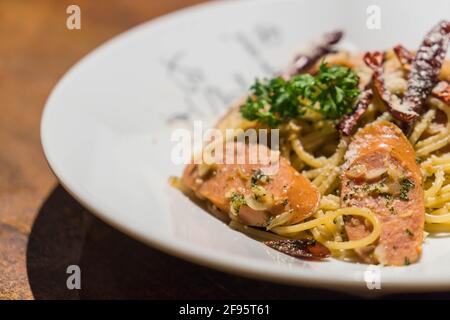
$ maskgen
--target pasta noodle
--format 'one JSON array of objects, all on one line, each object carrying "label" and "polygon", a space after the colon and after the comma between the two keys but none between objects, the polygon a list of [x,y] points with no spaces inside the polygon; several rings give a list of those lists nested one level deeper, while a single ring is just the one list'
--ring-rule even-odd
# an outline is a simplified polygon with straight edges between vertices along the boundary
[{"label": "pasta noodle", "polygon": [[301,160],[306,164],[314,168],[317,168],[322,167],[326,164],[327,160],[327,158],[322,156],[317,158],[305,151],[301,142],[299,139],[293,139],[291,140],[292,146],[292,148],[295,152],[300,160]]},{"label": "pasta noodle", "polygon": [[332,223],[339,216],[349,215],[356,216],[360,216],[366,218],[371,223],[373,228],[371,233],[367,236],[359,240],[339,242],[340,241],[325,241],[324,243],[329,249],[338,250],[344,250],[361,248],[367,246],[376,240],[379,236],[381,232],[381,227],[375,215],[370,210],[362,208],[343,208],[333,211],[329,211],[324,215],[313,220],[289,226],[274,227],[273,231],[280,235],[286,235],[293,234],[314,228],[327,223]]},{"label": "pasta noodle", "polygon": [[434,109],[430,109],[425,113],[423,117],[415,127],[409,139],[412,145],[415,145],[416,143],[429,126],[433,120],[435,116],[436,112]]},{"label": "pasta noodle", "polygon": [[[324,117],[312,108],[306,111],[301,118],[283,122],[280,126],[280,155],[289,161],[290,165],[312,183],[321,194],[319,208],[305,220],[299,223],[292,224],[292,212],[282,212],[268,221],[266,229],[247,226],[241,223],[236,215],[231,215],[230,227],[258,240],[276,240],[312,238],[324,245],[336,256],[345,259],[352,259],[355,250],[371,246],[376,242],[381,233],[381,225],[374,212],[366,208],[342,207],[339,191],[341,168],[352,137],[342,136],[337,128],[337,122]],[[425,101],[424,112],[413,126],[409,129],[407,137],[415,151],[423,178],[426,230],[432,232],[450,232],[450,148],[450,106],[435,97],[430,97]],[[384,67],[389,70],[386,75],[386,85],[391,92],[401,95],[405,94],[407,82],[407,73],[402,67],[393,52],[388,52]],[[398,123],[387,110],[385,103],[376,95],[366,107],[367,109],[355,127],[356,131],[367,124],[383,120]],[[368,235],[358,240],[347,240],[344,221],[346,216],[357,217],[372,227]],[[357,72],[361,79],[369,78],[364,85],[368,84],[372,75],[365,65],[356,64],[354,56],[341,53],[327,55],[329,62],[350,66]],[[399,171],[387,166],[387,176],[396,176],[397,182],[401,177]],[[242,121],[238,124],[232,124],[232,128],[243,129],[249,126],[249,121]],[[204,149],[215,148],[212,143]]]},{"label": "pasta noodle", "polygon": [[[322,196],[319,209],[309,220],[289,226],[289,212],[284,213],[273,219],[266,231],[244,226],[235,221],[231,222],[230,226],[253,237],[269,240],[299,238],[307,236],[308,234],[331,250],[334,256],[346,259],[352,257],[352,250],[367,247],[377,240],[381,232],[380,224],[374,214],[369,209],[355,208],[341,208],[340,200],[336,192],[340,177],[341,168],[350,138],[341,137],[339,143],[332,143],[339,135],[333,123],[322,119],[313,112],[310,116],[315,122],[300,121],[296,123],[291,122],[282,133],[281,154],[290,160],[291,164],[317,187]],[[426,211],[425,219],[427,231],[450,231],[450,154],[440,152],[450,143],[450,106],[435,98],[428,98],[427,103],[429,108],[412,129],[408,139],[416,150],[416,154],[422,161],[420,165],[426,187],[424,194]],[[344,219],[346,215],[362,217],[372,225],[372,230],[369,235],[359,240],[351,241],[345,240]],[[375,100],[369,107],[361,126],[369,122],[384,120],[393,121],[392,117],[388,112],[384,112],[382,105],[379,101]],[[442,124],[435,122],[439,111],[446,115],[446,122]]]},{"label": "pasta noodle", "polygon": [[[272,220],[266,231],[242,225],[235,221],[230,222],[230,226],[253,237],[268,240],[300,238],[309,235],[330,249],[334,255],[346,259],[352,256],[352,250],[369,246],[380,236],[381,228],[376,216],[369,209],[355,208],[341,208],[340,200],[336,193],[336,189],[339,184],[340,170],[350,138],[341,138],[339,143],[331,143],[339,135],[333,123],[320,119],[317,114],[310,115],[316,122],[310,123],[306,122],[290,123],[282,133],[281,154],[290,160],[291,164],[316,186],[322,195],[319,208],[310,220],[289,226],[289,212],[283,213]],[[417,156],[422,159],[421,168],[427,187],[424,192],[426,212],[425,219],[427,230],[446,230],[450,233],[450,153],[438,153],[450,143],[450,106],[435,98],[428,98],[427,103],[429,108],[412,129],[408,139],[415,148]],[[372,225],[372,232],[362,239],[354,241],[345,241],[344,233],[344,219],[346,215],[362,217]],[[370,105],[369,111],[365,116],[364,123],[383,120],[393,121],[391,115],[383,110],[380,103],[376,101]],[[443,125],[435,122],[437,112],[444,112],[446,116],[446,121]]]}]

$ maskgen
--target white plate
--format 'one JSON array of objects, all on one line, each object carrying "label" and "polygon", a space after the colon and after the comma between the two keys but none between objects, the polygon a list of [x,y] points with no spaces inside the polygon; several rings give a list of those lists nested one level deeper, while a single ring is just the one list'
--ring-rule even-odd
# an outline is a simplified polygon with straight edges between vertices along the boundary
[{"label": "white plate", "polygon": [[[230,229],[224,224],[200,209],[167,184],[168,176],[181,173],[182,167],[171,164],[170,155],[173,144],[170,139],[171,130],[183,123],[201,120],[210,123],[225,111],[230,102],[243,94],[256,76],[264,76],[282,69],[290,60],[297,49],[325,31],[341,28],[346,31],[345,46],[362,50],[388,48],[400,42],[415,49],[427,30],[450,11],[449,0],[434,1],[432,6],[426,1],[360,1],[315,0],[311,1],[216,1],[215,2],[190,8],[144,24],[109,41],[74,66],[58,84],[48,100],[42,120],[42,142],[48,162],[64,186],[81,202],[101,218],[126,233],[150,245],[182,258],[211,267],[245,276],[297,285],[314,286],[369,295],[389,292],[450,289],[450,238],[427,239],[421,262],[407,267],[381,269],[381,290],[368,290],[364,279],[367,269],[366,265],[338,261],[316,262],[301,261],[279,253]],[[381,9],[381,30],[370,30],[366,27],[367,7],[376,3]],[[191,116],[188,120],[182,118],[188,111]]]}]

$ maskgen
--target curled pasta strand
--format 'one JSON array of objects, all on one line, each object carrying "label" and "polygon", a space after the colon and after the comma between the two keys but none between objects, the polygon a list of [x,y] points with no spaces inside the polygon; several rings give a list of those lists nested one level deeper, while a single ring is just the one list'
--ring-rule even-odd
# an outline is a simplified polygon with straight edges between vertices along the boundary
[{"label": "curled pasta strand", "polygon": [[330,168],[330,169],[327,176],[325,178],[318,186],[319,191],[323,196],[329,190],[335,181],[338,177],[339,173],[339,168],[334,166]]},{"label": "curled pasta strand", "polygon": [[446,185],[442,187],[439,191],[440,194],[442,194],[450,192],[450,184],[446,184]]},{"label": "curled pasta strand", "polygon": [[442,132],[420,141],[416,143],[416,152],[417,156],[422,157],[427,155],[442,148],[447,145],[450,141],[450,106],[444,103],[439,99],[433,97],[427,98],[427,103],[431,106],[441,110],[446,114],[447,122],[445,128]]},{"label": "curled pasta strand", "polygon": [[413,146],[416,143],[434,119],[436,114],[436,112],[434,109],[430,109],[430,110],[426,112],[423,116],[423,117],[415,126],[412,133],[409,138],[409,140]]},{"label": "curled pasta strand", "polygon": [[311,182],[317,187],[319,187],[322,182],[326,179],[333,167],[333,165],[329,164],[322,168],[321,173]]},{"label": "curled pasta strand", "polygon": [[439,136],[439,139],[432,142],[416,150],[416,155],[420,157],[422,157],[440,149],[444,147],[449,143],[450,139],[450,135],[447,129],[445,132],[429,138],[430,139]]},{"label": "curled pasta strand", "polygon": [[289,226],[277,227],[272,230],[277,234],[286,235],[293,234],[314,228],[324,224],[327,222],[331,222],[339,216],[345,215],[360,216],[366,218],[372,225],[372,232],[367,236],[361,239],[342,242],[336,241],[325,241],[324,245],[330,249],[339,250],[355,249],[365,247],[377,240],[381,233],[381,226],[377,218],[369,209],[361,208],[344,208],[334,211],[329,211],[321,217],[305,222]]},{"label": "curled pasta strand", "polygon": [[[320,230],[321,234],[326,235],[328,239],[332,238],[334,233],[336,232],[336,228],[332,221],[325,221],[324,224],[318,226],[314,229]],[[319,218],[324,216],[326,214],[321,210],[320,210],[314,214],[314,218]]]},{"label": "curled pasta strand", "polygon": [[292,149],[293,149],[296,154],[297,154],[298,158],[311,167],[315,168],[319,168],[324,166],[328,161],[328,159],[327,158],[322,156],[317,158],[305,151],[301,142],[298,138],[296,138],[291,140]]},{"label": "curled pasta strand", "polygon": [[303,176],[311,180],[317,177],[323,170],[323,168],[315,168],[317,169],[306,170],[302,172]]},{"label": "curled pasta strand", "polygon": [[314,237],[315,240],[323,244],[326,240],[327,241],[323,236],[321,232],[320,232],[318,228],[315,228],[311,229],[311,232]]},{"label": "curled pasta strand", "polygon": [[308,165],[313,168],[320,168],[324,166],[329,163],[337,165],[341,162],[347,149],[348,145],[348,138],[342,138],[335,152],[331,157],[327,158],[323,156],[319,157],[315,157],[311,154],[306,151],[305,150],[301,141],[297,137],[293,136],[291,139],[291,144],[292,148],[300,160],[301,160]]},{"label": "curled pasta strand", "polygon": [[423,148],[431,144],[435,143],[440,140],[441,140],[446,137],[448,132],[446,128],[444,128],[441,132],[437,134],[417,142],[415,146],[416,150],[419,149]]},{"label": "curled pasta strand", "polygon": [[426,213],[425,216],[425,221],[426,223],[435,224],[446,224],[450,223],[450,214],[448,209],[450,205],[449,203],[446,203],[442,208],[435,210],[430,213]]},{"label": "curled pasta strand", "polygon": [[330,194],[331,195],[323,196],[321,199],[319,208],[323,210],[335,210],[339,209],[339,197],[338,197],[334,195]]},{"label": "curled pasta strand", "polygon": [[440,170],[436,171],[434,175],[435,175],[435,179],[431,187],[425,191],[425,198],[434,197],[439,191],[441,189],[444,182],[444,172],[441,168]]},{"label": "curled pasta strand", "polygon": [[437,208],[441,207],[450,201],[450,193],[444,193],[434,197],[427,198],[425,202],[425,206],[428,208]]},{"label": "curled pasta strand", "polygon": [[441,215],[434,215],[425,213],[425,219],[426,223],[450,223],[450,213],[445,214]]},{"label": "curled pasta strand", "polygon": [[285,224],[288,223],[293,215],[293,213],[287,211],[278,215],[274,218],[272,220],[266,228],[268,230],[269,230],[277,226],[280,226]]}]

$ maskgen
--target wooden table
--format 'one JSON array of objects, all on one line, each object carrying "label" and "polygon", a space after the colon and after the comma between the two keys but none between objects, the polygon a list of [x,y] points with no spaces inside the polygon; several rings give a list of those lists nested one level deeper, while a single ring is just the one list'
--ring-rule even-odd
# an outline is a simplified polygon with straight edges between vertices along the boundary
[{"label": "wooden table", "polygon": [[[98,1],[70,1],[52,0],[20,1],[0,0],[0,227],[0,299],[109,298],[220,298],[228,299],[247,298],[297,299],[302,298],[340,298],[349,296],[327,291],[276,285],[225,274],[194,265],[169,256],[145,246],[102,223],[75,201],[57,182],[47,165],[40,145],[39,126],[42,109],[52,88],[67,69],[88,52],[111,37],[142,22],[174,10],[197,3],[202,0]],[[68,290],[66,286],[66,267],[72,264],[80,265],[82,272],[82,290]],[[69,31],[66,27],[66,7],[74,3],[81,7],[82,29]],[[450,297],[444,294],[434,294],[427,297]]]}]

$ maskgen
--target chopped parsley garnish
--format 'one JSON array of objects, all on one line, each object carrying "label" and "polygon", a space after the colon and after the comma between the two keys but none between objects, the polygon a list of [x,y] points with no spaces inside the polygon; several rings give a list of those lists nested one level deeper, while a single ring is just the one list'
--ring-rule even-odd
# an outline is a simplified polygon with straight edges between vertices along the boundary
[{"label": "chopped parsley garnish", "polygon": [[380,192],[379,195],[384,198],[388,200],[392,200],[393,196],[391,193],[385,192]]},{"label": "chopped parsley garnish", "polygon": [[254,170],[251,179],[251,185],[265,184],[269,182],[271,180],[269,176],[265,174],[264,173],[261,169],[257,169],[259,170]]},{"label": "chopped parsley garnish", "polygon": [[410,265],[410,261],[408,257],[405,257],[404,260],[404,265]]},{"label": "chopped parsley garnish", "polygon": [[241,206],[247,204],[243,195],[236,192],[233,192],[231,196],[230,197],[231,206],[232,206],[234,211],[238,214]]},{"label": "chopped parsley garnish", "polygon": [[415,184],[410,180],[406,178],[403,178],[400,183],[401,186],[400,189],[399,199],[403,201],[408,201],[409,199],[409,194],[408,196],[409,191],[415,187]]},{"label": "chopped parsley garnish", "polygon": [[390,206],[389,208],[389,212],[394,215],[396,214],[396,212],[393,206]]},{"label": "chopped parsley garnish", "polygon": [[361,92],[358,88],[359,78],[351,69],[343,66],[329,66],[323,62],[320,66],[316,75],[306,74],[302,74],[292,77],[289,81],[279,77],[268,80],[261,81],[257,80],[250,88],[250,95],[246,102],[240,108],[240,112],[245,119],[253,121],[256,120],[261,123],[270,127],[276,127],[281,123],[288,120],[299,118],[305,113],[308,108],[318,111],[327,119],[337,119],[353,111],[355,101]]}]

